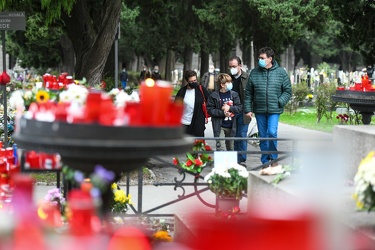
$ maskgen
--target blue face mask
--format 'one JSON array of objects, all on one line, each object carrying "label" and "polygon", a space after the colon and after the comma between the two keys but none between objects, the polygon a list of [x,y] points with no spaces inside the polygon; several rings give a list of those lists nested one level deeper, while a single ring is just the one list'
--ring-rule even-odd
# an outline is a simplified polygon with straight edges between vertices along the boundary
[{"label": "blue face mask", "polygon": [[227,85],[226,83],[226,88],[228,91],[232,90],[233,86],[233,84],[232,83],[228,83]]},{"label": "blue face mask", "polygon": [[260,67],[264,68],[265,66],[266,68],[267,63],[266,65],[265,59],[259,59],[258,63]]}]

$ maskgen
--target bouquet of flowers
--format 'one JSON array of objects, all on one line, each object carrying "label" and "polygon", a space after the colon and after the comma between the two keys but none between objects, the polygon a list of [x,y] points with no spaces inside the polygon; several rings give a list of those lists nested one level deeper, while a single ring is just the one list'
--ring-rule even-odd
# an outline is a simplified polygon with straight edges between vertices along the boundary
[{"label": "bouquet of flowers", "polygon": [[214,168],[209,174],[205,176],[204,180],[208,183],[209,189],[219,197],[233,197],[238,200],[242,199],[242,194],[247,191],[247,186],[248,172],[246,168],[234,162],[233,164],[223,167]]},{"label": "bouquet of flowers", "polygon": [[[199,174],[202,170],[207,164],[209,162],[213,162],[213,161],[212,157],[208,154],[202,153],[193,153],[187,152],[186,155],[187,159],[184,161],[180,161],[177,157],[173,158],[173,164],[176,165],[180,165],[182,168],[195,174]],[[206,144],[207,143],[203,140],[196,140],[194,143],[192,150],[193,152],[206,151],[210,151],[212,150],[210,146]]]},{"label": "bouquet of flowers", "polygon": [[49,204],[54,206],[59,207],[62,205],[65,205],[65,199],[62,194],[58,188],[54,188],[50,190],[49,190],[47,194],[44,198],[43,204]]},{"label": "bouquet of flowers", "polygon": [[360,210],[365,209],[369,211],[374,210],[375,206],[375,180],[374,175],[375,177],[375,151],[371,151],[360,163],[357,172],[354,178],[355,189],[355,193],[353,194],[353,198],[356,202],[356,205]]},{"label": "bouquet of flowers", "polygon": [[114,198],[111,203],[111,212],[115,212],[119,213],[123,212],[127,212],[128,208],[129,207],[127,206],[132,204],[131,200],[131,196],[130,194],[126,195],[124,191],[125,190],[120,189],[116,183],[113,183],[111,186],[112,190],[114,194]]},{"label": "bouquet of flowers", "polygon": [[337,118],[339,122],[339,124],[346,124],[348,122],[349,118],[350,117],[346,114],[340,114],[336,116],[336,120]]}]

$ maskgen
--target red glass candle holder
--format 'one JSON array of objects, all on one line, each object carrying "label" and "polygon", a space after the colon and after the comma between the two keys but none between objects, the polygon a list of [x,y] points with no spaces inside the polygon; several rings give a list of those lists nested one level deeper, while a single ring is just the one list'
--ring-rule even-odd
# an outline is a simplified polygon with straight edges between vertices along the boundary
[{"label": "red glass candle holder", "polygon": [[5,158],[6,156],[6,150],[3,148],[1,148],[0,151],[0,158]]},{"label": "red glass candle holder", "polygon": [[70,84],[74,83],[74,80],[72,76],[66,76],[65,80],[66,78],[66,84]]},{"label": "red glass candle holder", "polygon": [[2,159],[0,159],[0,174],[7,174],[8,172],[7,166],[7,162]]},{"label": "red glass candle holder", "polygon": [[39,168],[44,169],[54,169],[56,165],[56,163],[55,156],[53,154],[39,153]]},{"label": "red glass candle holder", "polygon": [[67,116],[67,109],[69,105],[68,103],[62,103],[62,102],[57,104],[55,112],[55,120],[58,121],[62,121],[66,122]]},{"label": "red glass candle holder", "polygon": [[355,90],[358,91],[362,91],[362,83],[355,83]]},{"label": "red glass candle holder", "polygon": [[94,204],[90,195],[87,193],[80,190],[72,190],[68,195],[68,202],[71,213],[69,220],[69,224],[70,232],[75,235],[89,235],[93,233],[92,220],[94,218],[95,212]]},{"label": "red glass candle holder", "polygon": [[155,84],[155,81],[151,79],[147,79],[141,84],[140,91],[140,102],[141,108],[140,112],[142,125],[161,126],[166,125],[166,118],[172,91],[172,88],[169,82],[163,81],[157,81]]},{"label": "red glass candle holder", "polygon": [[87,96],[85,109],[84,112],[84,116],[85,122],[89,122],[89,123],[98,121],[100,113],[100,109],[102,98],[101,99],[102,93],[98,91],[90,91]]},{"label": "red glass candle holder", "polygon": [[125,114],[128,116],[128,122],[130,126],[135,126],[140,124],[140,104],[136,102],[127,102],[124,109]]},{"label": "red glass candle holder", "polygon": [[39,153],[38,155],[35,151],[31,151],[26,153],[26,159],[25,161],[28,166],[32,169],[38,169],[40,168]]},{"label": "red glass candle holder", "polygon": [[153,122],[155,114],[154,111],[156,105],[157,105],[158,101],[155,84],[155,82],[153,79],[149,78],[142,82],[140,88],[140,123],[143,125],[151,125]]},{"label": "red glass candle holder", "polygon": [[157,101],[154,106],[155,106],[154,114],[152,124],[156,125],[157,126],[163,126],[167,124],[167,117],[169,110],[169,105],[172,92],[172,87],[170,83],[166,81],[157,81],[156,84],[155,95],[157,95]]},{"label": "red glass candle holder", "polygon": [[180,126],[181,124],[181,119],[183,112],[184,105],[182,101],[178,101],[174,102],[170,102],[169,106],[167,119],[167,123],[172,126]]},{"label": "red glass candle holder", "polygon": [[100,103],[99,109],[98,120],[99,124],[106,126],[112,126],[116,117],[116,110],[113,104],[112,99],[108,96],[103,97],[102,95],[102,99]]}]

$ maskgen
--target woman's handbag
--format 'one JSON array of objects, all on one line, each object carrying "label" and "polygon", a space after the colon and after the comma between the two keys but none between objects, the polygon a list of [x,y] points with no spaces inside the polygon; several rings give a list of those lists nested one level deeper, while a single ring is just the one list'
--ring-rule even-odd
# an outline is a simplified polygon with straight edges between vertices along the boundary
[{"label": "woman's handbag", "polygon": [[202,87],[203,86],[199,85],[199,88],[202,94],[204,101],[204,103],[202,105],[202,109],[206,119],[208,119],[210,116],[207,111],[206,102],[206,100],[203,92]]}]

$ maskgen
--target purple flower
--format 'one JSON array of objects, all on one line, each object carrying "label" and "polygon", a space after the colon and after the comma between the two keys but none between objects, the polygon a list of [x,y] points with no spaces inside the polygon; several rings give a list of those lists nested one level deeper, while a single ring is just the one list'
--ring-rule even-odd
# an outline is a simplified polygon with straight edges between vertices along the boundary
[{"label": "purple flower", "polygon": [[95,198],[96,198],[100,197],[101,193],[99,189],[95,187],[93,187],[90,191],[91,196]]},{"label": "purple flower", "polygon": [[108,183],[112,183],[115,177],[115,176],[114,172],[106,170],[103,166],[99,165],[97,165],[96,164],[94,173],[98,175],[101,179]]},{"label": "purple flower", "polygon": [[84,178],[84,174],[80,171],[75,171],[74,174],[74,180],[78,183],[79,183],[83,182]]}]

